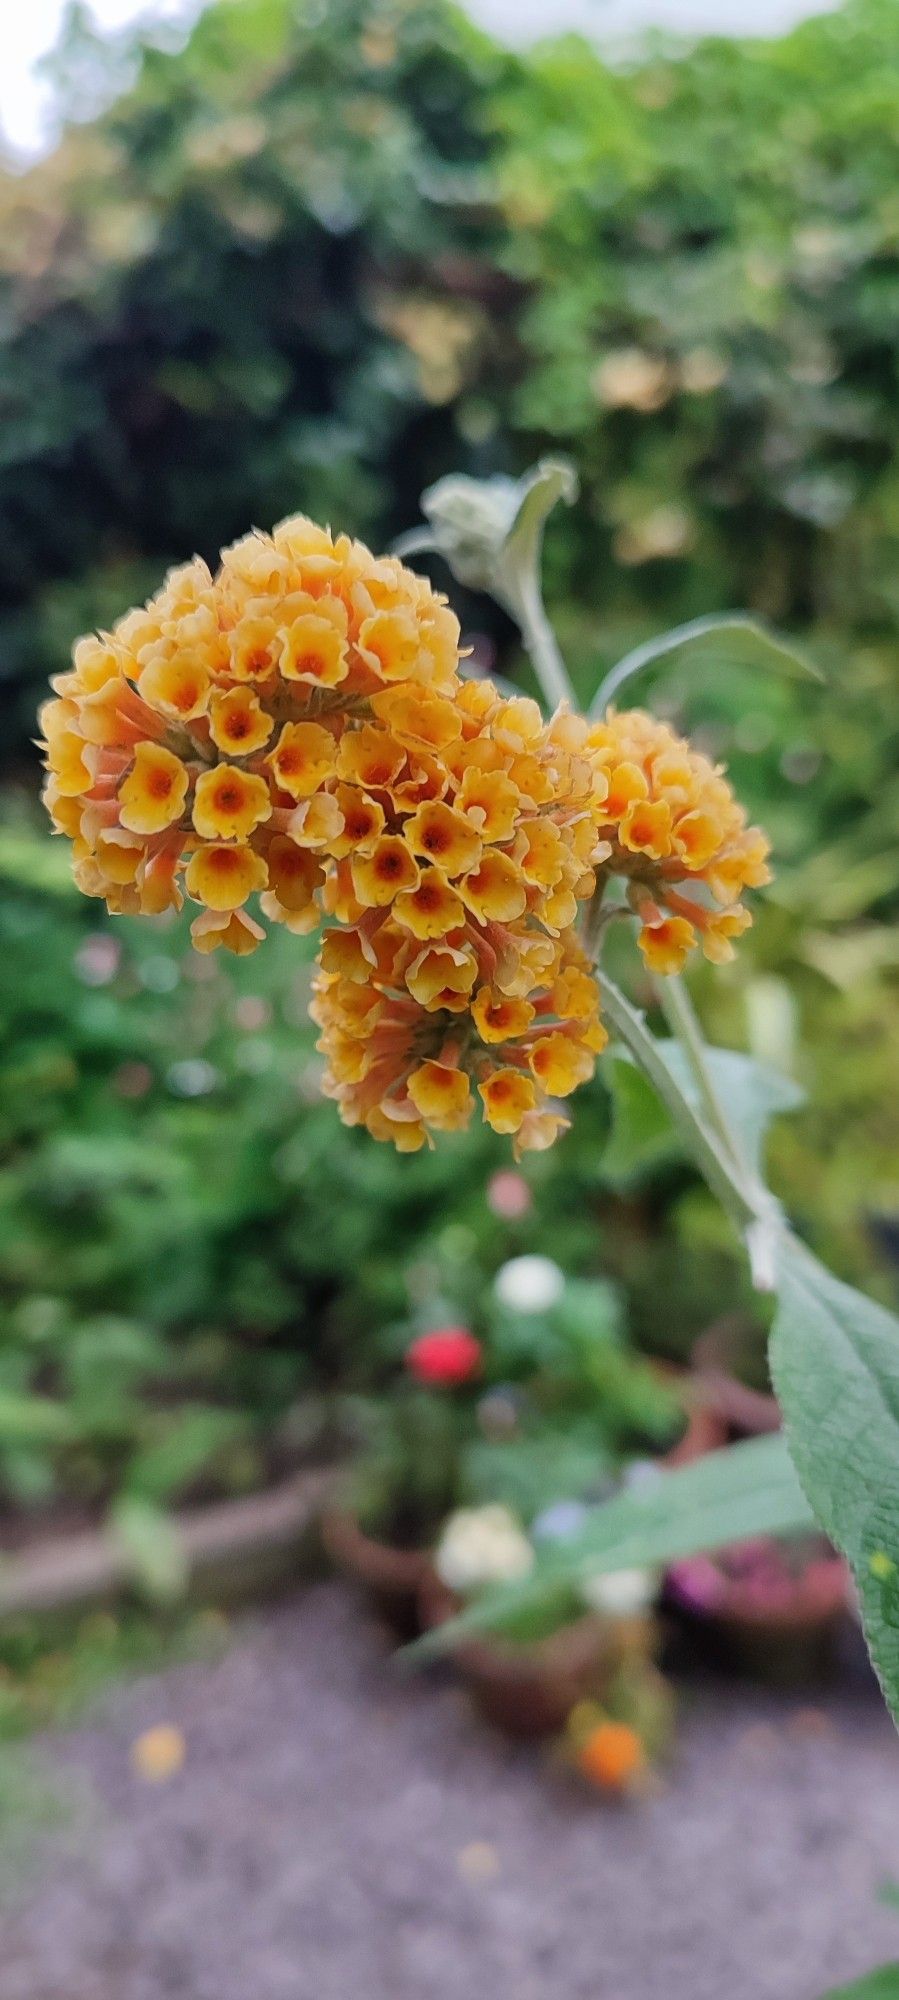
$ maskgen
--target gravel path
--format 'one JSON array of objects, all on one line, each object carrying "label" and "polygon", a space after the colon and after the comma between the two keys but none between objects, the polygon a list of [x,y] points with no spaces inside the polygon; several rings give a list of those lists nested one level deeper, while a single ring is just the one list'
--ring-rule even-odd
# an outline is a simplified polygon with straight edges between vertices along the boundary
[{"label": "gravel path", "polygon": [[[365,2000],[736,2000],[817,2000],[825,1988],[899,1952],[899,1915],[876,1901],[878,1885],[899,1873],[899,1748],[871,1691],[843,1692],[819,1706],[727,1687],[697,1691],[685,1701],[676,1767],[663,1794],[638,1808],[604,1809],[533,1753],[509,1749],[474,1722],[457,1690],[439,1678],[401,1680],[387,1663],[376,1636],[338,1585],[325,1584],[239,1633],[217,1665],[189,1666],[112,1691],[90,1725],[44,1746],[53,1768],[91,1801],[79,1838],[54,1837],[29,1885],[8,1893],[0,1911],[1,2000]],[[175,1723],[187,1737],[187,1763],[177,1776],[153,1786],[133,1773],[128,1754],[135,1735],[157,1722]]]}]

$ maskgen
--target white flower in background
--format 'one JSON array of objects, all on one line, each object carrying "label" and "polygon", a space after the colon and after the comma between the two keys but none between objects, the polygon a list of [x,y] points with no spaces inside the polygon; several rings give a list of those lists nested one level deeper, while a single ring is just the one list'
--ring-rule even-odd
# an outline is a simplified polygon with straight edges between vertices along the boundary
[{"label": "white flower in background", "polygon": [[500,1269],[494,1281],[495,1294],[501,1304],[514,1311],[522,1313],[536,1313],[548,1311],[561,1300],[565,1287],[565,1277],[561,1269],[552,1259],[539,1255],[524,1255],[507,1261]]},{"label": "white flower in background", "polygon": [[609,1617],[623,1618],[636,1616],[649,1610],[657,1595],[658,1581],[655,1571],[641,1568],[632,1568],[609,1573],[588,1574],[581,1579],[579,1587],[581,1596],[589,1608]]},{"label": "white flower in background", "polygon": [[435,1566],[442,1580],[449,1588],[463,1595],[478,1589],[519,1580],[531,1571],[535,1559],[534,1550],[514,1514],[502,1504],[495,1503],[476,1508],[460,1508],[445,1523],[435,1555]]}]

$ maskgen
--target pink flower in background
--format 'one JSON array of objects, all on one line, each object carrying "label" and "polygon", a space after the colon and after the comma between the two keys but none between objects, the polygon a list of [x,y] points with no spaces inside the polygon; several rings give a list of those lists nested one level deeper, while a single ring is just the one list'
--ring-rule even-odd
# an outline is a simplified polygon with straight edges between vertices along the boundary
[{"label": "pink flower in background", "polygon": [[427,1332],[412,1342],[405,1355],[406,1366],[418,1382],[431,1387],[451,1387],[460,1385],[471,1379],[480,1369],[482,1354],[481,1343],[465,1327],[447,1327]]},{"label": "pink flower in background", "polygon": [[510,1169],[497,1171],[490,1179],[487,1189],[488,1205],[494,1214],[505,1220],[517,1220],[526,1215],[532,1206],[532,1196],[528,1184],[520,1173]]}]

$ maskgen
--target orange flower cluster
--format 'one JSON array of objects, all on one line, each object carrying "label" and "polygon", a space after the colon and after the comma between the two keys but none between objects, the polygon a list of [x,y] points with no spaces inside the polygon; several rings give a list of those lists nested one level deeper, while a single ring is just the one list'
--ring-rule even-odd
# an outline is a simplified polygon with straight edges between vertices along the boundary
[{"label": "orange flower cluster", "polygon": [[629,904],[642,921],[638,941],[650,970],[664,974],[679,972],[697,942],[709,960],[719,964],[734,956],[733,940],[749,927],[752,918],[739,899],[743,889],[760,887],[771,879],[767,860],[770,845],[760,829],[750,826],[722,771],[660,721],[641,711],[610,713],[590,730],[589,756],[607,778],[604,832],[609,844],[605,867],[609,875],[627,879]]},{"label": "orange flower cluster", "polygon": [[535,703],[459,677],[459,625],[443,599],[400,563],[297,517],[225,549],[215,577],[199,559],[170,574],[158,595],[106,634],[82,640],[41,716],[49,775],[44,795],[55,827],[72,839],[76,881],[116,913],[160,913],[190,898],[201,907],[191,929],[198,950],[253,951],[266,933],[247,905],[257,895],[262,916],[302,934],[326,919],[313,1010],[340,1115],[407,1150],[467,1122],[478,1099],[486,1120],[522,1148],[547,1146],[566,1122],[557,1103],[590,1075],[603,1040],[596,983],[575,930],[580,907],[607,875],[625,876],[649,964],[671,971],[696,941],[718,958],[749,919],[737,900],[742,885],[766,879],[764,840],[746,822],[720,772],[649,717],[630,713],[594,725],[561,709],[547,724]]}]

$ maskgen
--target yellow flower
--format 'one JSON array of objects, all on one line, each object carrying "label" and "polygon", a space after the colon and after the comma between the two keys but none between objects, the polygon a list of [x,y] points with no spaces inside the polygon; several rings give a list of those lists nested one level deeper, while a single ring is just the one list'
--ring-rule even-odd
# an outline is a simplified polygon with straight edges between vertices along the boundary
[{"label": "yellow flower", "polygon": [[281,640],[274,616],[249,616],[239,622],[229,636],[229,665],[231,674],[236,681],[263,683],[273,679],[277,671],[281,646]]},{"label": "yellow flower", "polygon": [[360,628],[358,642],[361,655],[385,681],[394,682],[407,680],[414,669],[420,645],[420,636],[417,621],[408,609],[381,610],[366,618]]},{"label": "yellow flower", "polygon": [[315,721],[284,724],[276,746],[267,758],[279,788],[295,799],[309,798],[334,771],[336,747],[333,734]]},{"label": "yellow flower", "polygon": [[372,706],[378,716],[404,746],[422,751],[440,753],[460,735],[462,724],[457,705],[445,697],[409,685],[390,689],[372,697]]},{"label": "yellow flower", "polygon": [[463,772],[456,805],[470,820],[484,841],[488,843],[508,841],[512,836],[521,806],[521,797],[517,787],[500,771],[467,767]]},{"label": "yellow flower", "polygon": [[[324,870],[315,855],[301,848],[289,836],[275,835],[267,846],[268,889],[283,911],[295,914],[310,914],[315,925],[320,920],[320,910],[314,900],[315,894],[324,881]],[[272,912],[265,906],[267,915]]]},{"label": "yellow flower", "polygon": [[500,1068],[477,1086],[484,1105],[486,1120],[496,1132],[507,1135],[517,1134],[525,1116],[536,1108],[536,1094],[533,1081],[513,1068]]},{"label": "yellow flower", "polygon": [[528,1001],[507,998],[501,994],[494,994],[489,987],[483,987],[477,994],[472,1006],[472,1014],[481,1039],[487,1044],[500,1043],[514,1039],[526,1033],[535,1018],[536,1008]]},{"label": "yellow flower", "polygon": [[638,940],[649,970],[662,974],[677,973],[681,971],[696,941],[696,931],[690,922],[681,917],[675,916],[661,919],[642,928]]},{"label": "yellow flower", "polygon": [[751,924],[751,916],[744,907],[737,905],[728,910],[706,914],[701,927],[701,942],[703,954],[710,962],[718,964],[730,962],[735,956],[733,939],[742,935]]},{"label": "yellow flower", "polygon": [[172,908],[179,910],[183,904],[183,897],[178,882],[178,871],[180,840],[177,836],[172,844],[164,845],[145,858],[140,875],[139,909],[142,914],[159,915]]},{"label": "yellow flower", "polygon": [[338,784],[333,800],[340,816],[340,827],[328,840],[328,851],[337,859],[353,854],[370,854],[385,825],[385,814],[382,806],[357,787],[346,784]]},{"label": "yellow flower", "polygon": [[520,869],[510,856],[495,850],[487,852],[476,869],[466,875],[459,885],[461,894],[468,907],[480,921],[509,923],[522,915],[527,905],[527,893]]},{"label": "yellow flower", "polygon": [[446,1131],[465,1129],[470,1119],[472,1104],[469,1081],[466,1074],[458,1069],[436,1061],[427,1061],[410,1075],[407,1087],[409,1096],[424,1121],[435,1129]]},{"label": "yellow flower", "polygon": [[708,811],[694,809],[682,814],[675,822],[673,832],[673,849],[693,872],[704,869],[720,846],[720,827],[715,815]]},{"label": "yellow flower", "polygon": [[553,888],[563,876],[568,849],[562,832],[549,818],[527,821],[522,827],[516,847],[516,859],[522,875],[527,882],[544,889]]},{"label": "yellow flower", "polygon": [[213,693],[210,704],[209,717],[210,734],[217,748],[227,755],[248,756],[260,750],[270,738],[274,724],[271,718],[261,707],[258,696],[250,687],[241,685],[227,690]]},{"label": "yellow flower", "polygon": [[[585,747],[597,775],[603,773],[607,787],[604,803],[597,800],[595,864],[630,879],[630,901],[643,922],[638,941],[651,970],[661,973],[679,971],[698,941],[708,955],[729,955],[730,941],[749,921],[738,900],[744,888],[761,886],[770,878],[767,840],[758,828],[751,828],[722,771],[664,724],[637,710],[607,714],[604,720],[590,725]],[[709,928],[708,894],[737,922],[716,931]],[[683,892],[695,886],[707,893],[703,901]]]},{"label": "yellow flower", "polygon": [[265,887],[267,880],[266,863],[247,845],[208,844],[197,849],[191,857],[186,870],[186,886],[190,895],[214,911],[229,911],[238,909],[253,892]]},{"label": "yellow flower", "polygon": [[289,628],[283,640],[280,655],[280,670],[285,680],[305,682],[314,687],[335,688],[346,678],[349,670],[347,645],[344,631],[335,619],[309,611],[297,619]]},{"label": "yellow flower", "polygon": [[[49,738],[47,763],[54,780],[56,793],[62,797],[77,797],[90,790],[93,780],[85,755],[86,746],[82,737],[70,729],[60,729]],[[46,730],[47,724],[45,709],[41,718]],[[49,704],[50,709],[57,705]]]},{"label": "yellow flower", "polygon": [[663,799],[658,801],[634,800],[621,819],[618,836],[623,847],[632,852],[643,853],[660,860],[669,852],[671,844],[671,810],[667,801]]},{"label": "yellow flower", "polygon": [[235,839],[246,840],[258,825],[270,818],[272,809],[268,786],[262,778],[248,773],[233,765],[222,764],[203,772],[196,782],[193,810],[193,822],[197,832],[205,839]]},{"label": "yellow flower", "polygon": [[642,768],[625,758],[610,775],[604,806],[604,815],[610,822],[622,819],[634,803],[647,798],[649,789],[647,780]]},{"label": "yellow flower", "polygon": [[439,865],[447,877],[455,877],[477,867],[482,851],[481,839],[465,816],[439,800],[421,805],[405,825],[405,836],[413,852]]},{"label": "yellow flower", "polygon": [[405,762],[405,750],[389,732],[375,724],[364,724],[360,727],[345,731],[341,739],[336,767],[339,778],[353,782],[370,791],[389,787],[398,776]]},{"label": "yellow flower", "polygon": [[445,937],[450,932],[459,928],[465,922],[465,908],[458,894],[450,886],[439,869],[429,868],[424,874],[417,886],[398,895],[393,907],[393,919],[417,938],[423,940]]},{"label": "yellow flower", "polygon": [[565,1097],[592,1076],[595,1066],[594,1055],[580,1043],[558,1030],[541,1037],[531,1051],[529,1059],[530,1068],[536,1080],[551,1097]]},{"label": "yellow flower", "polygon": [[551,989],[551,1003],[553,1011],[563,1020],[587,1021],[595,1014],[598,999],[596,982],[588,973],[575,966],[566,966],[560,972]]},{"label": "yellow flower", "polygon": [[351,862],[352,884],[356,896],[361,906],[374,908],[389,905],[398,893],[416,888],[420,878],[420,871],[405,841],[398,835],[385,834],[378,838],[367,853],[354,855]]},{"label": "yellow flower", "polygon": [[140,674],[138,685],[141,698],[165,715],[185,723],[202,715],[208,704],[211,685],[210,676],[201,662],[177,655],[173,657],[164,654],[150,661]]},{"label": "yellow flower", "polygon": [[358,932],[353,930],[328,929],[323,933],[319,962],[324,972],[354,982],[366,984],[371,980],[375,962],[375,954],[370,945],[367,951],[365,942]]},{"label": "yellow flower", "polygon": [[477,977],[477,963],[472,952],[466,948],[457,948],[445,943],[434,943],[426,946],[411,962],[406,973],[406,983],[411,994],[428,1012],[442,1009],[452,1012],[464,1011],[468,1005],[468,997]]},{"label": "yellow flower", "polygon": [[141,834],[154,834],[170,826],[182,817],[189,781],[188,772],[179,758],[157,743],[141,743],[136,746],[133,767],[119,788],[120,818],[124,827]]},{"label": "yellow flower", "polygon": [[264,929],[253,920],[245,910],[221,911],[207,909],[192,922],[191,935],[194,948],[202,953],[209,953],[223,947],[236,956],[245,956],[254,951],[265,938]]}]

